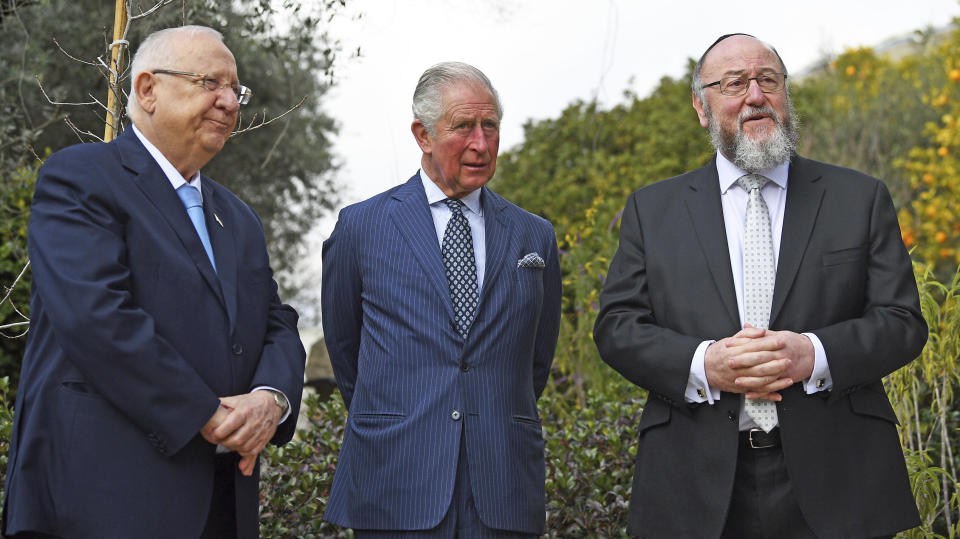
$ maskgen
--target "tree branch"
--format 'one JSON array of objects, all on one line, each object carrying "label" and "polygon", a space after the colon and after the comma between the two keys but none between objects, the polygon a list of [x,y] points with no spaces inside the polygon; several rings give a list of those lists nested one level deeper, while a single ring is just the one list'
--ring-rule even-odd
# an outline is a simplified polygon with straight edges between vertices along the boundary
[{"label": "tree branch", "polygon": [[[133,21],[147,16],[151,14],[160,8],[173,2],[173,0],[159,0],[154,6],[145,11],[144,11],[137,15],[128,15],[128,20],[127,24],[125,28],[129,28],[129,23]],[[127,0],[127,14],[131,13],[131,3]],[[124,33],[124,37],[126,37],[126,30]]]},{"label": "tree branch", "polygon": [[[12,284],[8,287],[5,286],[6,292],[2,300],[0,298],[0,305],[6,302],[9,302],[15,313],[24,319],[24,321],[0,325],[0,335],[11,339],[21,337],[26,334],[29,329],[30,319],[22,313],[13,302],[11,298],[13,292],[31,264],[28,259],[21,271]],[[23,332],[17,335],[7,335],[3,330],[16,327],[21,327],[28,326]]]},{"label": "tree branch", "polygon": [[266,120],[266,109],[262,110],[263,115],[259,123],[257,123],[258,113],[255,113],[246,127],[242,127],[242,114],[238,121],[238,128],[230,135],[233,136],[257,129],[274,122],[282,118],[302,105],[308,97],[304,96],[299,102],[283,113],[269,120]]}]

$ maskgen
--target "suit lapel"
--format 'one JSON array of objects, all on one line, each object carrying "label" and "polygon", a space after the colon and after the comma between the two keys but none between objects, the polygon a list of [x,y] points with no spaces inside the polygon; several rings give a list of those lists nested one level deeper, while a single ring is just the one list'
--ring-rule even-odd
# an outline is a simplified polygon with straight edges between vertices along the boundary
[{"label": "suit lapel", "polygon": [[825,188],[818,181],[821,175],[811,167],[808,161],[798,156],[793,156],[789,171],[786,201],[774,292],[769,324],[773,327],[797,274],[811,235],[821,204]]},{"label": "suit lapel", "polygon": [[204,212],[208,231],[216,263],[217,271],[230,323],[231,334],[235,326],[237,307],[238,273],[238,263],[236,251],[234,219],[227,206],[223,204],[219,191],[209,178],[204,177],[201,183],[203,192],[204,204]]},{"label": "suit lapel", "polygon": [[390,217],[409,246],[410,250],[423,268],[427,279],[434,287],[443,300],[451,320],[455,318],[437,236],[436,230],[420,177],[418,173],[393,193],[392,197],[396,203],[390,210]]},{"label": "suit lapel", "polygon": [[194,262],[203,278],[220,302],[226,307],[219,281],[196,231],[185,210],[181,201],[157,163],[153,159],[137,138],[132,130],[128,129],[115,141],[120,151],[120,159],[124,167],[135,173],[135,183],[167,222]]},{"label": "suit lapel", "polygon": [[513,224],[508,218],[505,211],[506,201],[484,186],[481,199],[484,214],[485,250],[485,260],[484,283],[477,310],[477,316],[474,323],[481,319],[480,314],[484,306],[488,302],[495,284],[498,280],[498,276],[502,268],[509,266],[510,261],[506,259],[508,252]]},{"label": "suit lapel", "polygon": [[688,185],[689,191],[686,200],[687,208],[696,233],[697,241],[705,257],[712,278],[734,327],[739,327],[739,316],[724,222],[719,181],[715,161],[693,175]]}]

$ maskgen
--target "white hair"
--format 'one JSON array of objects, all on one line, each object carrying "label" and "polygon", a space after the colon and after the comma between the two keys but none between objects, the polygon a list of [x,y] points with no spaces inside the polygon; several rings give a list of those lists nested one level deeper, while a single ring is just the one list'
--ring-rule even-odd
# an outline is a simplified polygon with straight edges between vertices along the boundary
[{"label": "white hair", "polygon": [[471,83],[486,88],[494,98],[498,119],[502,119],[503,111],[499,96],[489,79],[478,69],[468,64],[457,62],[443,62],[428,68],[420,77],[413,96],[412,110],[415,119],[421,121],[430,135],[434,136],[436,124],[443,114],[443,90],[456,83]]},{"label": "white hair", "polygon": [[134,112],[140,110],[134,86],[137,78],[141,73],[150,71],[154,69],[169,68],[176,60],[176,51],[175,47],[178,42],[191,39],[198,36],[206,36],[215,38],[223,43],[223,35],[218,31],[208,27],[196,25],[188,25],[163,29],[152,33],[145,38],[136,51],[131,62],[131,86],[128,99],[127,110],[127,115],[132,116]]},{"label": "white hair", "polygon": [[[757,173],[769,170],[786,161],[795,153],[799,137],[798,133],[800,122],[792,103],[787,95],[786,106],[786,118],[781,117],[772,107],[747,107],[738,115],[735,132],[725,132],[719,122],[714,118],[708,102],[703,101],[704,113],[708,119],[708,129],[712,145],[738,167],[749,173]],[[742,126],[745,119],[758,114],[767,114],[775,121],[771,131],[765,140],[753,140],[745,135]]]}]

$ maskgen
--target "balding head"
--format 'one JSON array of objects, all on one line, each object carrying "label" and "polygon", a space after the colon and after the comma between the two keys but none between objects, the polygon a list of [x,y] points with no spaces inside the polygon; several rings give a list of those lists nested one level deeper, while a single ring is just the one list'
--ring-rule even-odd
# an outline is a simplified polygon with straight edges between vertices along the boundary
[{"label": "balding head", "polygon": [[774,55],[779,66],[779,70],[786,75],[787,70],[783,61],[779,54],[773,46],[758,39],[751,35],[743,33],[733,33],[722,35],[713,42],[700,57],[694,68],[691,84],[692,91],[696,97],[702,101],[704,96],[703,91],[704,78],[703,71],[709,57],[713,57],[713,53],[714,49],[719,49],[720,54],[734,46],[741,45],[751,41],[759,44],[768,50]]},{"label": "balding head", "polygon": [[173,65],[178,65],[179,58],[182,54],[181,47],[189,43],[196,37],[204,36],[222,42],[223,38],[221,33],[209,27],[194,25],[169,28],[154,32],[147,36],[137,49],[131,62],[131,87],[128,99],[127,113],[130,118],[135,120],[140,111],[140,107],[133,86],[139,74],[159,68],[167,68]]}]

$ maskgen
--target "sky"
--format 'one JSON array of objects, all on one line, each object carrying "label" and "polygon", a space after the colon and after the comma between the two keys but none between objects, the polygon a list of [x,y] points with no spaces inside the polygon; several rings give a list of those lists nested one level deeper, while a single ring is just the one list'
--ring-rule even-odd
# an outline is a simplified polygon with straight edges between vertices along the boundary
[{"label": "sky", "polygon": [[[624,90],[647,96],[663,76],[682,76],[689,58],[697,58],[720,35],[733,32],[749,33],[776,46],[791,73],[797,73],[827,55],[834,55],[854,46],[876,46],[890,38],[921,29],[946,26],[960,11],[958,0],[807,0],[799,2],[660,0],[352,0],[327,29],[332,38],[339,39],[346,50],[360,49],[360,56],[344,58],[335,72],[336,84],[324,98],[324,108],[340,125],[333,147],[341,165],[337,175],[344,205],[363,200],[407,180],[418,170],[421,154],[410,131],[412,92],[422,71],[441,61],[463,61],[482,69],[498,90],[504,107],[500,143],[501,153],[523,142],[523,123],[555,117],[573,101],[597,99],[605,108],[623,101]],[[307,263],[310,268],[319,268],[319,247],[336,223],[336,212],[319,222],[310,239],[317,257]]]}]

